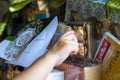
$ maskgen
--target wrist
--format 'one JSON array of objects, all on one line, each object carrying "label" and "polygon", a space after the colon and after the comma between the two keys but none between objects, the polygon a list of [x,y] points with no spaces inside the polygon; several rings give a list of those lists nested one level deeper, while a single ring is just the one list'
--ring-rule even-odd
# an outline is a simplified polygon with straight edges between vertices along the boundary
[{"label": "wrist", "polygon": [[49,51],[50,52],[47,52],[45,56],[47,60],[49,60],[50,63],[54,66],[56,66],[57,62],[57,56],[53,53]]}]

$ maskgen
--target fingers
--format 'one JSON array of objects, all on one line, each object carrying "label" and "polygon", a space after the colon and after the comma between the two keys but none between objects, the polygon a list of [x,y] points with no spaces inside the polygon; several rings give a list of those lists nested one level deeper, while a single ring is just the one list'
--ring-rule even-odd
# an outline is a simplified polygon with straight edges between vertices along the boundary
[{"label": "fingers", "polygon": [[71,34],[74,34],[75,32],[71,30],[72,31],[69,31],[62,35],[62,37],[64,37]]},{"label": "fingers", "polygon": [[69,47],[68,50],[69,48],[70,53],[68,54],[72,55],[77,54],[77,53],[79,49],[79,45],[76,35],[74,31],[69,31],[62,36],[61,37],[62,41],[66,43]]},{"label": "fingers", "polygon": [[67,40],[78,41],[74,31],[69,31],[62,36],[61,37],[60,39]]},{"label": "fingers", "polygon": [[68,39],[64,40],[64,44],[65,43],[69,45],[79,47],[79,43],[75,41],[71,40],[66,40]]},{"label": "fingers", "polygon": [[67,48],[69,52],[69,55],[73,55],[77,54],[77,53],[79,50],[79,43],[74,41],[68,40],[64,40],[64,41],[66,44],[68,48]]},{"label": "fingers", "polygon": [[79,49],[78,48],[74,48],[74,50],[72,50],[69,54],[70,56],[75,55],[77,54]]},{"label": "fingers", "polygon": [[78,41],[76,36],[73,34],[66,36],[61,39],[66,40],[76,41],[77,42]]},{"label": "fingers", "polygon": [[77,42],[76,44],[72,45],[74,44],[70,44],[73,46],[69,49],[72,51],[68,54],[70,55],[74,55],[77,54],[79,50],[79,46]]},{"label": "fingers", "polygon": [[69,55],[76,55],[78,53],[79,49],[78,47],[74,46],[71,48],[71,53],[70,51]]},{"label": "fingers", "polygon": [[56,65],[58,65],[62,63],[69,55],[73,55],[77,54],[77,53],[79,49],[79,43],[78,42],[75,34],[74,31],[68,31],[68,32],[61,36],[58,40],[56,44],[52,47],[51,52],[53,52],[56,57]]}]

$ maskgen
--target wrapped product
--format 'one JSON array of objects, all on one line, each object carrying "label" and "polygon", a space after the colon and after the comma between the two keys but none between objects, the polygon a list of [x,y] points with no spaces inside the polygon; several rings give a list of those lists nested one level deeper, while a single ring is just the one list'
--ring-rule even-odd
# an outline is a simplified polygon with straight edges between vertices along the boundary
[{"label": "wrapped product", "polygon": [[87,36],[86,32],[87,34],[84,24],[85,26],[85,22],[69,22],[71,23],[67,23],[68,30],[72,30],[71,29],[75,31],[76,33],[77,38],[79,43],[79,48],[78,55],[81,56],[86,57],[88,53],[87,50]]},{"label": "wrapped product", "polygon": [[[62,64],[56,67],[58,70],[64,71],[65,80],[85,80],[85,76],[86,74],[85,74],[86,72],[85,71],[87,67],[86,66],[91,66],[90,68],[87,69],[87,71],[89,71],[89,69],[91,70],[92,69],[92,70],[94,69],[94,66],[93,63],[88,58],[85,58],[85,57],[81,57],[77,55],[74,55],[74,56],[69,56],[66,61],[66,59],[64,63],[61,64]],[[98,70],[95,71],[97,73],[96,71],[99,71],[99,67],[98,67]],[[94,74],[94,71],[93,74]],[[99,78],[99,75],[98,78]],[[97,68],[95,67],[95,68]],[[99,74],[99,72],[98,73]],[[93,68],[92,67],[93,67]],[[90,73],[90,72],[89,72]],[[100,74],[101,74],[101,73]],[[94,79],[93,80],[94,80]],[[98,79],[97,80],[98,80]]]},{"label": "wrapped product", "polygon": [[64,76],[65,76],[64,80],[84,80],[84,77],[83,68],[72,65],[70,64],[64,63],[60,65],[61,66],[55,67],[59,70],[64,71]]},{"label": "wrapped product", "polygon": [[72,22],[68,23],[69,27],[68,26],[69,30],[71,26],[71,29],[75,30],[78,40],[79,44],[79,48],[78,55],[84,57],[86,57],[92,60],[94,56],[97,49],[98,43],[102,36],[102,31],[97,33],[97,31],[99,31],[101,27],[101,25],[99,29],[98,28],[96,32],[96,29],[97,25],[92,23],[95,22],[91,20],[91,22]]},{"label": "wrapped product", "polygon": [[103,37],[98,49],[97,50],[96,54],[94,58],[94,63],[98,64],[102,64],[102,70],[103,76],[103,80],[120,80],[120,63],[119,65],[120,59],[120,40],[113,35],[109,32],[106,32]]},{"label": "wrapped product", "polygon": [[91,65],[93,66],[84,67],[84,75],[85,79],[83,80],[102,80],[102,70],[101,65]]}]

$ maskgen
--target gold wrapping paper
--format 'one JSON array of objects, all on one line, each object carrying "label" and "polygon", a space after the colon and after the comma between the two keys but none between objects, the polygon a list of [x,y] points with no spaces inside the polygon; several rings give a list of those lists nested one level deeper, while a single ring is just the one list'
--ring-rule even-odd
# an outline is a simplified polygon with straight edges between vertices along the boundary
[{"label": "gold wrapping paper", "polygon": [[73,30],[77,33],[76,34],[79,44],[79,50],[77,54],[80,56],[85,57],[87,57],[88,53],[88,49],[87,44],[88,43],[87,40],[87,32],[85,26],[86,23],[82,22],[79,22],[75,21],[77,22],[71,22],[67,23],[67,29],[69,30]]},{"label": "gold wrapping paper", "polygon": [[84,73],[85,79],[83,80],[102,80],[102,70],[101,65],[94,65],[92,66],[84,67]]}]

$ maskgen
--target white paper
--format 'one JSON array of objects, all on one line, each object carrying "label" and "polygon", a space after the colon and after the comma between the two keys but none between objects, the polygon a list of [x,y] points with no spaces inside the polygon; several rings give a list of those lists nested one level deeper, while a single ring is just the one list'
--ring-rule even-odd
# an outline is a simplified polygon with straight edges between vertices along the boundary
[{"label": "white paper", "polygon": [[37,35],[39,36],[34,37],[36,38],[31,41],[31,42],[26,48],[18,60],[12,61],[6,61],[7,63],[14,64],[26,67],[28,67],[37,59],[45,53],[50,42],[57,28],[58,24],[58,19],[56,16],[48,25],[40,34]]},{"label": "white paper", "polygon": [[64,80],[64,72],[62,71],[58,71],[60,70],[53,69],[51,73],[49,73],[49,74],[45,80]]},{"label": "white paper", "polygon": [[3,40],[0,44],[0,57],[4,59],[8,60],[7,56],[4,54],[4,52],[6,48],[11,41],[7,40]]}]

